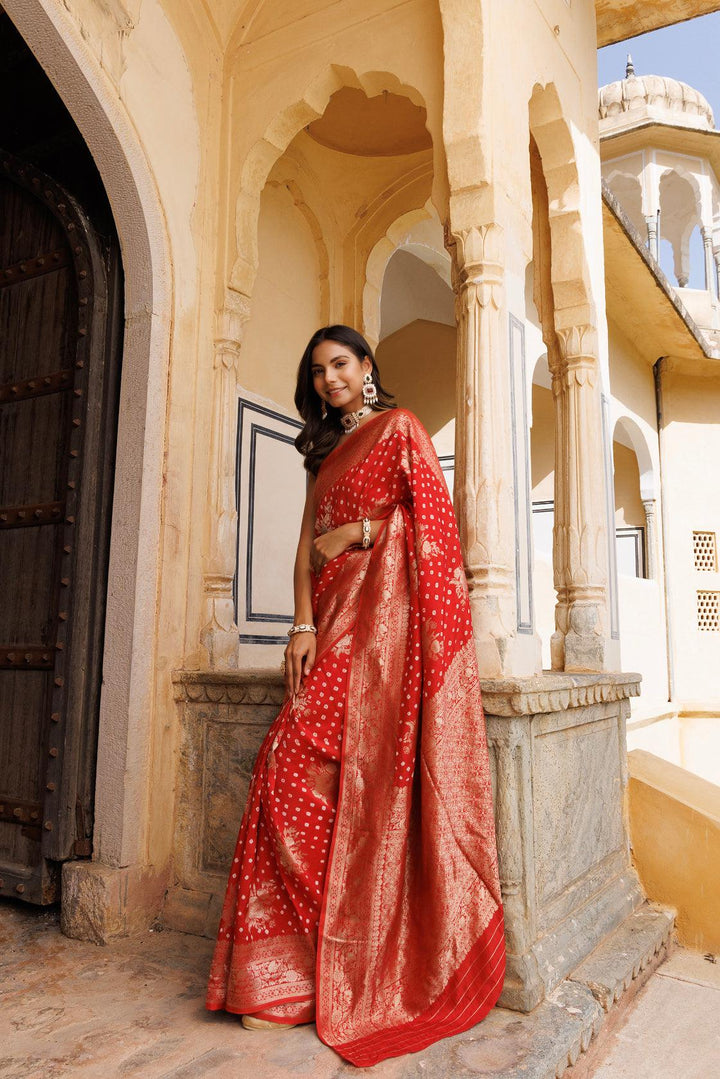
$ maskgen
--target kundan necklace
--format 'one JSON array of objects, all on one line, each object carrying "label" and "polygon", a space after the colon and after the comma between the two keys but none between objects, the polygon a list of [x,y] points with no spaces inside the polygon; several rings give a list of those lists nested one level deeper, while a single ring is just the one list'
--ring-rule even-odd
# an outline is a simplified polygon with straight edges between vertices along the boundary
[{"label": "kundan necklace", "polygon": [[340,419],[344,429],[344,433],[348,434],[357,429],[359,425],[359,420],[366,415],[373,411],[369,405],[364,405],[359,410],[341,415]]}]

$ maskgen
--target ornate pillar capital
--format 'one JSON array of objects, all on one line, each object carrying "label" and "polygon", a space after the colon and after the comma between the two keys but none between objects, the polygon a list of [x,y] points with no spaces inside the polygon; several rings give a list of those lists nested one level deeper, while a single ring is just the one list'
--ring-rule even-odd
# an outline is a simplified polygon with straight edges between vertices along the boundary
[{"label": "ornate pillar capital", "polygon": [[565,368],[581,364],[596,367],[598,362],[598,337],[596,325],[590,321],[583,323],[573,323],[568,326],[559,326],[556,330],[559,348],[559,359]]},{"label": "ornate pillar capital", "polygon": [[250,297],[231,289],[226,289],[223,306],[217,311],[215,321],[214,356],[214,368],[221,366],[229,370],[236,370],[245,326],[250,314],[251,306]]},{"label": "ornate pillar capital", "polygon": [[502,286],[504,279],[504,229],[498,223],[492,222],[487,224],[452,231],[449,224],[445,225],[445,245],[451,255],[453,263],[454,287],[458,288],[474,281],[494,281]]}]

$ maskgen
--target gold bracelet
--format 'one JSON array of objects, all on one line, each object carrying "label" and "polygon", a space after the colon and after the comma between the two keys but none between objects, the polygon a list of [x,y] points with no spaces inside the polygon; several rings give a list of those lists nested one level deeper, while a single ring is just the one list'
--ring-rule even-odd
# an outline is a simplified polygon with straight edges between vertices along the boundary
[{"label": "gold bracelet", "polygon": [[362,545],[363,549],[369,548],[371,544],[371,522],[369,518],[365,517],[362,520]]}]

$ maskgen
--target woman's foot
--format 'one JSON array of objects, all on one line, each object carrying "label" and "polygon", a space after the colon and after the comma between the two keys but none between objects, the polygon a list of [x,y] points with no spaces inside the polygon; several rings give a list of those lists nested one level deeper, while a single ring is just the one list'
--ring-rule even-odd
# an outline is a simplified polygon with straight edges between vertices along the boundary
[{"label": "woman's foot", "polygon": [[242,1015],[241,1021],[243,1026],[247,1029],[254,1030],[273,1030],[290,1029],[297,1024],[291,1023],[285,1023],[276,1021],[264,1020],[251,1015]]}]

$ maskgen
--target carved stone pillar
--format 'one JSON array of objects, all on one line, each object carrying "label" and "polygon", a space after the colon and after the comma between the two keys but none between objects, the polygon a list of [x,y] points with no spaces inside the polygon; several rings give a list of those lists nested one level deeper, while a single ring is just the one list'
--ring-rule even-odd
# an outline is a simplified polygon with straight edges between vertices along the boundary
[{"label": "carved stone pillar", "polygon": [[486,677],[496,677],[507,672],[510,661],[510,641],[515,635],[514,552],[514,524],[512,494],[512,456],[504,296],[503,229],[495,223],[446,235],[446,245],[452,256],[458,336],[454,501],[463,550],[480,671]]},{"label": "carved stone pillar", "polygon": [[208,529],[203,577],[204,601],[204,622],[200,637],[209,668],[224,669],[238,667],[238,630],[235,623],[232,589],[235,567],[237,536],[237,514],[235,488],[237,407],[237,366],[244,324],[249,316],[249,298],[239,293],[228,292],[225,305],[217,317],[217,334],[214,344],[210,446],[206,509]]},{"label": "carved stone pillar", "polygon": [[714,250],[715,272],[715,287],[716,295],[720,296],[720,249]]},{"label": "carved stone pillar", "polygon": [[656,579],[658,575],[657,546],[656,501],[656,499],[644,499],[643,504],[646,520],[646,556],[647,560],[646,573],[647,578]]},{"label": "carved stone pillar", "polygon": [[713,296],[717,296],[715,281],[715,261],[713,251],[712,230],[710,227],[702,226],[701,230],[704,252],[705,276],[705,287]]},{"label": "carved stone pillar", "polygon": [[645,217],[647,232],[648,247],[655,260],[659,261],[658,221],[656,215],[654,214]]},{"label": "carved stone pillar", "polygon": [[600,381],[597,353],[597,335],[594,326],[587,324],[557,330],[558,350],[553,359],[551,372],[556,421],[555,456],[555,517],[553,550],[554,580],[558,598],[555,619],[556,628],[551,640],[552,669],[570,671],[602,671],[605,666],[607,629],[607,579],[605,501]]}]

